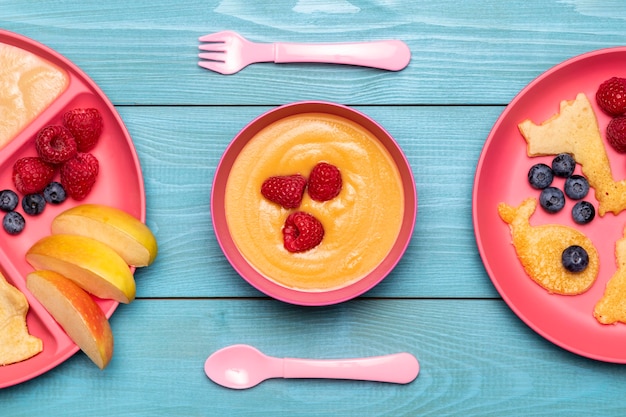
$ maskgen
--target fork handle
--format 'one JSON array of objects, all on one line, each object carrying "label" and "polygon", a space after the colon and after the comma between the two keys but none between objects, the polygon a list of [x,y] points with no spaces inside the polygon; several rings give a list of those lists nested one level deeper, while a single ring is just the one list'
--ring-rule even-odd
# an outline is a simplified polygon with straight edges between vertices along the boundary
[{"label": "fork handle", "polygon": [[399,71],[408,65],[411,55],[409,48],[404,42],[397,40],[380,41],[349,43],[306,44],[294,43],[274,43],[274,62],[279,63],[326,63],[362,66],[394,71]]}]

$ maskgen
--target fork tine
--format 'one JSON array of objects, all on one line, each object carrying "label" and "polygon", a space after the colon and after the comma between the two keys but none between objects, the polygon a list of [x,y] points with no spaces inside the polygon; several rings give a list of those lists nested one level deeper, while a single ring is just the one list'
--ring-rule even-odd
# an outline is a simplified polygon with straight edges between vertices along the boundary
[{"label": "fork tine", "polygon": [[237,71],[233,71],[225,70],[225,69],[222,62],[208,61],[199,61],[198,64],[200,67],[216,72],[224,75],[228,75],[232,74]]},{"label": "fork tine", "polygon": [[225,62],[225,53],[221,51],[210,51],[212,52],[208,52],[200,53],[199,52],[198,57],[202,59],[211,61],[216,62]]},{"label": "fork tine", "polygon": [[206,44],[201,44],[197,47],[201,50],[212,52],[225,52],[227,47],[226,47],[224,43],[204,43]]},{"label": "fork tine", "polygon": [[209,34],[199,37],[199,41],[202,42],[210,42],[223,43],[224,39],[225,31],[221,31],[223,32],[218,32]]},{"label": "fork tine", "polygon": [[203,68],[208,69],[213,71],[217,71],[216,68],[216,63],[212,61],[198,61],[198,65]]}]

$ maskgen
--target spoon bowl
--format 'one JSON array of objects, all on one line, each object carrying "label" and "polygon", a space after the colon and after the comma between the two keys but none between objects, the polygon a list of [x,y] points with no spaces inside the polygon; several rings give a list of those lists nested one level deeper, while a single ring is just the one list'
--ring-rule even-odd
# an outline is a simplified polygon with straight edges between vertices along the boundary
[{"label": "spoon bowl", "polygon": [[240,344],[227,347],[219,350],[214,353],[206,360],[204,369],[206,374],[211,380],[220,385],[235,389],[244,389],[252,387],[269,378],[281,376],[281,363],[280,359],[267,356],[252,346]]},{"label": "spoon bowl", "polygon": [[204,366],[205,373],[214,383],[233,389],[245,389],[253,387],[267,379],[274,378],[317,378],[363,380],[404,384],[411,382],[417,377],[420,368],[417,359],[412,355],[406,352],[382,356],[350,359],[325,359],[317,360],[313,359],[279,358],[268,356],[251,346],[243,344],[238,344],[225,347],[215,352],[208,357]]}]

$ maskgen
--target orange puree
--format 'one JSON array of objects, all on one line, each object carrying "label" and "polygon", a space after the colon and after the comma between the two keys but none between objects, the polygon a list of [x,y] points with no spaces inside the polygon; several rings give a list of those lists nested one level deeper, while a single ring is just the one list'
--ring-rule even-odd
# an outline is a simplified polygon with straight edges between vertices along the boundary
[{"label": "orange puree", "polygon": [[0,148],[4,147],[9,142],[44,110],[64,91],[68,84],[68,77],[65,72],[47,61],[27,51],[11,45],[0,43]]},{"label": "orange puree", "polygon": [[[293,116],[277,121],[264,129],[249,141],[233,164],[226,187],[225,206],[228,227],[234,241],[242,255],[263,275],[284,286],[307,291],[317,291],[339,288],[362,278],[374,269],[390,251],[399,233],[403,216],[404,195],[397,167],[388,152],[372,134],[352,121],[329,114],[308,113]],[[325,202],[312,201],[306,192],[299,210],[311,213],[321,221],[325,230],[324,240],[316,247],[303,253],[290,253],[283,248],[282,229],[285,219],[291,211],[264,199],[260,192],[262,181],[271,176],[299,173],[307,177],[314,165],[321,161],[331,163],[340,169],[343,181],[342,191],[335,199]]]}]

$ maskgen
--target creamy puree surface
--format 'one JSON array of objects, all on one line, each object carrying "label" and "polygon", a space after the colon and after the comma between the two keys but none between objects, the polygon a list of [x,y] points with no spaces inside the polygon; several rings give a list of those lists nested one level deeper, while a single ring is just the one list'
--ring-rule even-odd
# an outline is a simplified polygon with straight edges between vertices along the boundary
[{"label": "creamy puree surface", "polygon": [[66,88],[68,84],[68,76],[62,69],[26,50],[0,42],[0,149],[8,143],[55,100]]},{"label": "creamy puree surface", "polygon": [[[305,291],[319,291],[343,287],[367,275],[384,259],[394,245],[402,224],[404,205],[404,194],[398,169],[388,152],[370,132],[350,120],[325,113],[307,113],[288,117],[275,122],[261,131],[249,141],[234,162],[227,182],[225,196],[225,212],[229,231],[240,252],[259,273],[283,286]],[[263,181],[271,176],[299,173],[307,177],[314,166],[322,160],[339,167],[344,184],[341,193],[331,201],[317,202],[311,199],[306,191],[301,206],[294,210],[288,210],[263,198],[260,191]],[[288,215],[295,210],[306,211],[318,218],[324,226],[325,235],[320,245],[306,252],[290,253],[283,248],[282,228]]]}]

